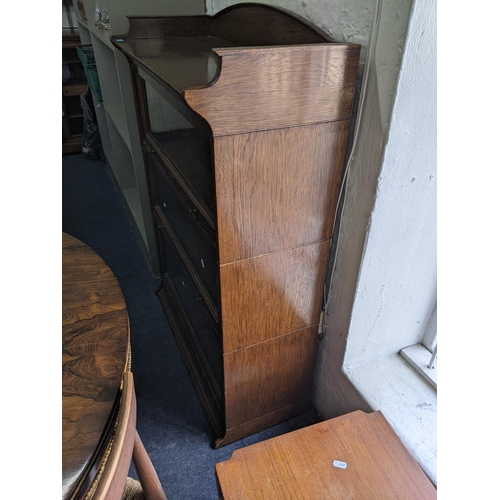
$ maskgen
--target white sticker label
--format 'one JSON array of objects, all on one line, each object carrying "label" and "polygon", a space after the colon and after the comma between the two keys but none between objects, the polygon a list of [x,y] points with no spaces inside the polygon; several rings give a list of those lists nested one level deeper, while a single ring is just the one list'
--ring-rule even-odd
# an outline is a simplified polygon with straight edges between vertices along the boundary
[{"label": "white sticker label", "polygon": [[347,468],[347,464],[346,463],[341,461],[336,460],[334,461],[333,462],[333,466],[338,468],[345,469]]}]

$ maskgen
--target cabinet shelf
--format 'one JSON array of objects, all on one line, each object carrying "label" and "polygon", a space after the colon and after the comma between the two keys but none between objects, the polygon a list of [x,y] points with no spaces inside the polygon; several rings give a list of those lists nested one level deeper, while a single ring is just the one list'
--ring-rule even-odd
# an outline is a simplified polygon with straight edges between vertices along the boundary
[{"label": "cabinet shelf", "polygon": [[203,14],[205,0],[184,0],[180,2],[166,2],[162,0],[149,0],[145,3],[134,0],[107,0],[107,4],[111,30],[99,30],[95,25],[95,0],[73,0],[73,9],[76,14],[80,39],[77,44],[92,45],[102,94],[102,101],[97,101],[92,94],[105,159],[111,174],[119,190],[127,214],[152,274],[156,277],[160,277],[153,222],[147,185],[141,142],[138,129],[132,84],[130,78],[130,66],[128,60],[111,42],[111,37],[115,34],[125,32],[129,29],[128,16],[137,14],[181,16]]},{"label": "cabinet shelf", "polygon": [[310,406],[310,392],[330,241],[340,187],[354,94],[360,46],[337,43],[319,29],[282,9],[256,4],[240,4],[219,12],[216,16],[171,17],[131,16],[128,34],[111,36],[111,44],[130,61],[140,137],[143,148],[163,286],[158,295],[214,434],[214,447],[223,446],[299,414]]},{"label": "cabinet shelf", "polygon": [[[199,141],[188,136],[178,137],[174,140],[170,140],[170,144],[161,143],[154,137],[148,134],[148,142],[157,156],[163,160],[157,163],[163,166],[168,176],[174,179],[183,193],[183,198],[188,198],[196,208],[192,208],[202,217],[211,228],[215,228],[215,210],[213,194],[214,189],[213,182],[213,174],[205,166],[199,167],[204,164],[196,160],[201,158],[211,164],[210,158],[203,149],[198,148]],[[184,151],[182,147],[183,139],[186,139]]]},{"label": "cabinet shelf", "polygon": [[[196,392],[201,401],[210,424],[216,435],[224,434],[224,424],[223,397],[221,393],[223,373],[222,362],[216,351],[210,346],[209,351],[212,355],[212,365],[207,361],[207,357],[197,338],[196,332],[203,338],[207,339],[214,338],[214,334],[206,324],[210,324],[201,312],[193,313],[190,308],[183,305],[180,300],[181,295],[178,291],[182,286],[182,277],[180,285],[176,287],[168,274],[163,274],[162,279],[162,286],[158,293],[158,297],[162,306],[168,317],[177,346],[190,370]],[[201,318],[202,326],[197,325],[196,318]],[[202,335],[208,330],[209,335]],[[197,302],[191,302],[194,306]],[[217,345],[216,341],[211,345]]]},{"label": "cabinet shelf", "polygon": [[[146,133],[145,147],[149,154],[151,164],[163,172],[173,186],[177,194],[188,208],[191,213],[196,215],[197,222],[206,236],[211,240],[215,241],[215,218],[213,210],[207,207],[204,202],[192,188],[180,171],[179,166],[173,163],[171,159],[160,146],[154,137]],[[210,206],[213,203],[209,202]]]},{"label": "cabinet shelf", "polygon": [[93,36],[94,36],[98,39],[107,47],[112,50],[113,50],[113,48],[111,42],[111,35],[110,30],[105,30],[99,29],[92,25],[91,25],[89,29]]},{"label": "cabinet shelf", "polygon": [[88,20],[83,18],[77,9],[75,12],[78,12],[78,17],[77,21],[79,25],[80,26],[84,27],[88,32],[89,28],[89,25]]},{"label": "cabinet shelf", "polygon": [[124,116],[123,109],[119,103],[117,104],[110,101],[107,105],[105,102],[105,108],[109,121],[111,122],[129,151],[131,150],[130,140],[127,128],[126,129],[127,125]]},{"label": "cabinet shelf", "polygon": [[62,59],[63,67],[62,76],[62,125],[63,139],[62,150],[63,154],[81,151],[83,143],[83,113],[80,102],[80,95],[87,89],[85,74],[80,60],[76,52],[76,48],[79,44],[79,39],[78,35],[63,35],[62,40]]},{"label": "cabinet shelf", "polygon": [[88,27],[87,21],[86,21],[82,19],[78,19],[78,30],[80,39],[80,43],[83,45],[87,45],[91,43],[91,38],[90,31]]},{"label": "cabinet shelf", "polygon": [[214,391],[213,395],[219,406],[222,401],[221,389],[223,385],[222,354],[220,334],[218,330],[218,325],[214,322],[204,297],[200,292],[199,284],[194,282],[193,273],[188,270],[174,245],[171,235],[164,229],[159,231],[161,245],[164,255],[168,255],[168,264],[164,277],[166,288],[177,303],[177,309],[184,325],[184,329],[188,330],[188,341],[196,346],[196,355],[203,369],[202,376],[208,380]]},{"label": "cabinet shelf", "polygon": [[203,136],[194,129],[184,129],[154,134],[154,137],[160,146],[166,153],[171,162],[199,199],[208,207],[212,214],[215,209],[213,197],[214,186],[213,173],[210,168],[207,167],[211,165],[210,152],[210,146]]},{"label": "cabinet shelf", "polygon": [[107,114],[129,150],[131,149],[131,145],[125,113],[124,104],[120,92],[120,84],[116,64],[114,50],[101,41],[94,38],[93,43],[94,50],[99,77],[104,106]]}]

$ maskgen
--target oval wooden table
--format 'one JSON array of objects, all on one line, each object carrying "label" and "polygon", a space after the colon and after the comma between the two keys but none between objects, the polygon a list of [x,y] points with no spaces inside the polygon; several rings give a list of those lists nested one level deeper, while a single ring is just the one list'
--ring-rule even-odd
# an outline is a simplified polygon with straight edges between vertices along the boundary
[{"label": "oval wooden table", "polygon": [[129,320],[124,298],[117,280],[110,268],[91,248],[75,238],[63,233],[62,238],[62,499],[77,500],[83,498],[120,498],[132,457],[146,497],[166,499],[153,467],[136,431],[136,402],[132,375],[130,371],[130,337]]}]

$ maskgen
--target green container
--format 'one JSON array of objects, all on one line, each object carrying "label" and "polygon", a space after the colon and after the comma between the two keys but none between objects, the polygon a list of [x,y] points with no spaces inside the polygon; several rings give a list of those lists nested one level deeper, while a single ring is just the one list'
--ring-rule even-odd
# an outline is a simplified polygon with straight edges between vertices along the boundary
[{"label": "green container", "polygon": [[76,47],[77,53],[82,63],[85,74],[87,79],[87,83],[98,100],[102,102],[102,96],[99,79],[97,71],[93,49],[92,45],[83,45]]}]

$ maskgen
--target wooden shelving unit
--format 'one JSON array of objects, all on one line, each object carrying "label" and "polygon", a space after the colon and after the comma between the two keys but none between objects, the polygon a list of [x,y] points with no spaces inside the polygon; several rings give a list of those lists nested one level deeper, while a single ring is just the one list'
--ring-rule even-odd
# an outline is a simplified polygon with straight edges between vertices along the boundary
[{"label": "wooden shelving unit", "polygon": [[72,153],[81,151],[83,139],[83,115],[80,103],[80,96],[84,93],[87,88],[86,79],[81,62],[76,52],[76,47],[81,43],[78,35],[62,34],[62,55],[63,71],[62,94],[62,125],[63,139],[62,150],[63,154]]},{"label": "wooden shelving unit", "polygon": [[309,23],[283,10],[256,4],[239,4],[212,16],[130,16],[130,30],[110,38],[116,52],[129,60],[144,158],[162,282],[158,295],[215,435],[214,447],[222,446],[295,416],[308,408],[326,268],[352,109],[360,46],[338,43]]},{"label": "wooden shelving unit", "polygon": [[[108,0],[110,31],[96,28],[94,20],[95,2],[91,0],[73,0],[73,7],[76,14],[81,44],[92,44],[102,93],[102,102],[93,97],[96,114],[105,156],[109,168],[122,196],[123,203],[152,273],[158,276],[159,270],[152,217],[149,207],[149,199],[132,91],[129,65],[124,55],[113,46],[110,39],[114,34],[126,32],[129,26],[127,16],[140,14],[161,15],[174,15],[178,14],[193,15],[205,13],[203,0],[184,0],[175,4],[161,0],[150,0],[146,2],[138,2],[134,0]],[[86,19],[82,14],[83,7]]]}]

